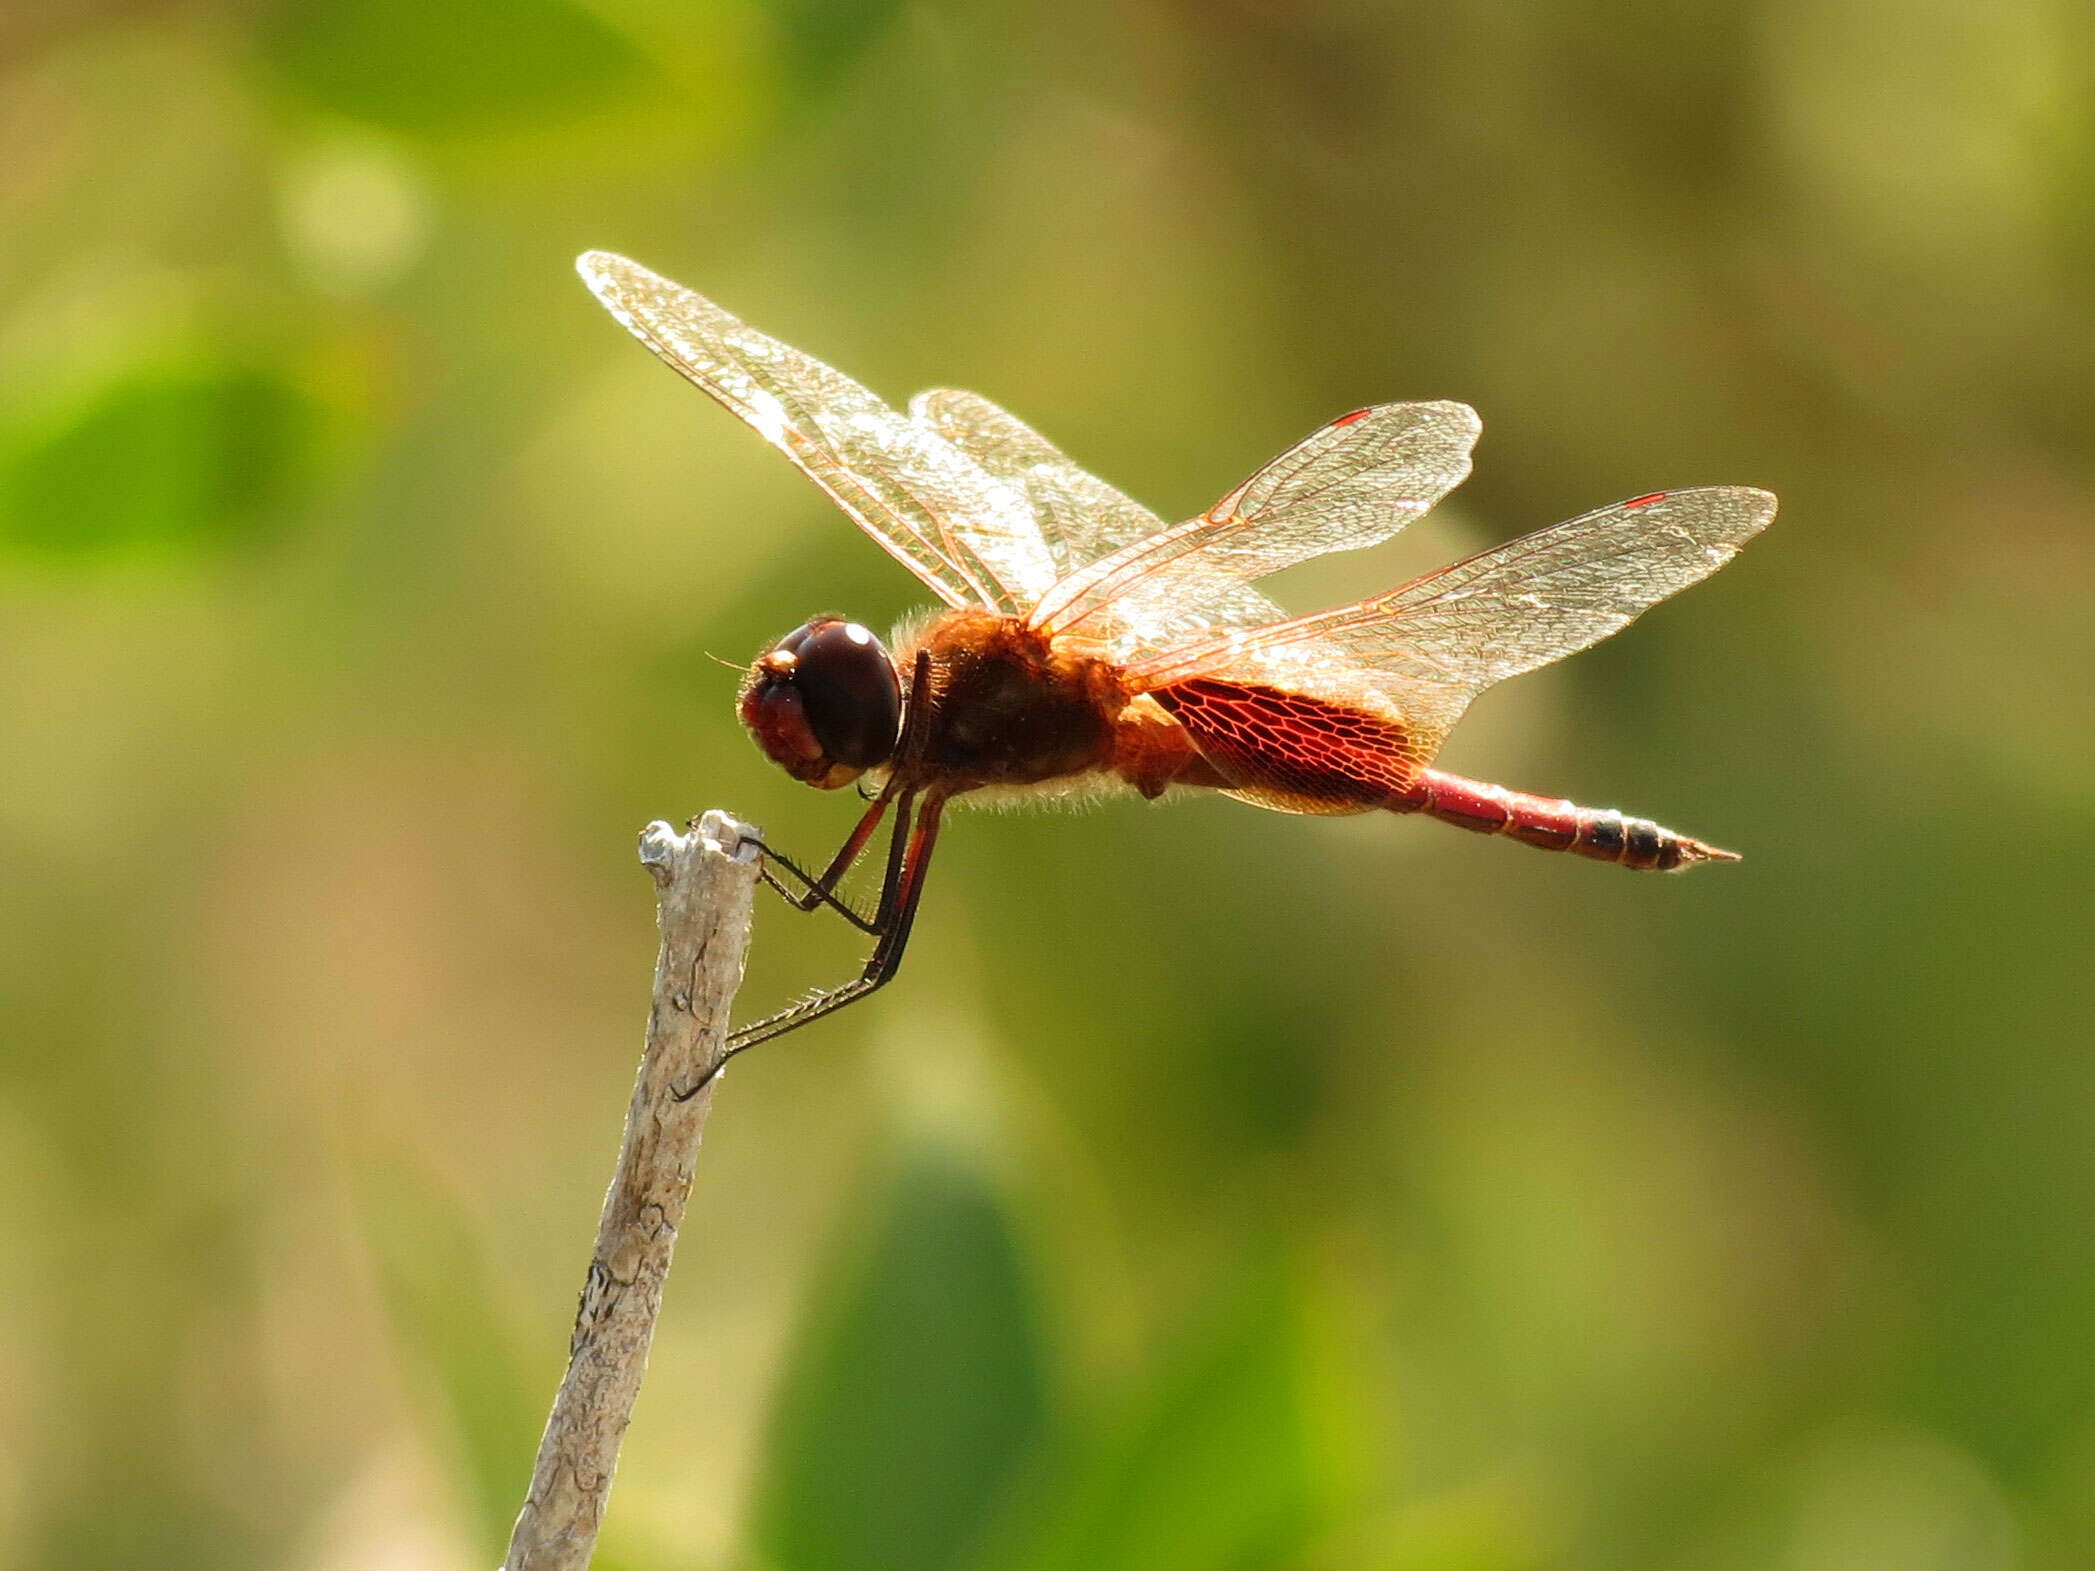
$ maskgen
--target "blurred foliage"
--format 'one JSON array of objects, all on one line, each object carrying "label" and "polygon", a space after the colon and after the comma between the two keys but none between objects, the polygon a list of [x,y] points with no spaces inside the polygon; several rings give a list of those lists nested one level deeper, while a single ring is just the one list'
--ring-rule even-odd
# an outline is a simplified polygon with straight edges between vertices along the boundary
[{"label": "blurred foliage", "polygon": [[[1181,517],[1335,411],[1387,398],[1461,396],[1488,421],[1474,479],[1400,543],[1277,582],[1305,610],[1615,497],[1697,481],[1768,485],[1784,515],[1732,568],[1588,655],[1485,698],[1449,746],[1451,768],[1641,811],[1748,852],[1743,868],[1645,880],[1403,821],[1291,821],[1221,801],[953,819],[903,979],[863,1010],[740,1065],[719,1102],[600,1566],[1710,1571],[2076,1571],[2095,1562],[2095,1021],[2082,971],[2095,840],[2095,22],[2070,0],[1437,7],[1385,3],[531,0],[513,5],[57,1],[0,14],[0,1437],[0,1563],[34,1568],[486,1566],[523,1491],[631,1076],[653,934],[630,836],[646,819],[729,805],[811,857],[843,834],[850,805],[792,787],[736,732],[731,664],[819,608],[893,621],[923,597],[766,448],[632,345],[572,279],[583,248],[630,252],[887,392],[975,385],[1138,497]],[[753,1009],[854,965],[852,935],[766,906],[747,993]]]},{"label": "blurred foliage", "polygon": [[494,1310],[503,1301],[482,1240],[471,1219],[410,1156],[363,1174],[357,1209],[384,1312],[399,1341],[401,1360],[430,1398],[427,1419],[445,1446],[478,1540],[504,1542],[521,1502],[512,1485],[520,1472],[528,1479],[544,1418],[527,1395],[533,1362],[516,1357],[516,1340]]},{"label": "blurred foliage", "polygon": [[564,0],[507,0],[497,17],[477,7],[427,3],[423,0],[338,0],[327,5],[286,5],[265,37],[266,51],[287,87],[312,105],[407,134],[471,133],[556,125],[644,88],[653,75],[647,56],[632,38],[585,6]]},{"label": "blurred foliage", "polygon": [[62,418],[56,429],[29,439],[0,466],[7,493],[0,503],[0,532],[17,547],[48,556],[91,556],[144,548],[216,548],[254,537],[282,504],[297,466],[303,431],[312,424],[312,411],[296,389],[262,371],[209,365],[198,369],[142,372],[106,389],[87,406]]},{"label": "blurred foliage", "polygon": [[910,1564],[958,1566],[1044,1420],[1043,1373],[1015,1239],[992,1193],[964,1165],[927,1153],[903,1173],[886,1202],[871,1218],[855,1219],[845,1256],[864,1252],[832,1307],[809,1323],[801,1352],[781,1386],[754,1534],[765,1563],[810,1571]]},{"label": "blurred foliage", "polygon": [[1321,1368],[1305,1292],[1283,1268],[1268,1268],[1224,1296],[1219,1325],[1193,1335],[1169,1357],[1154,1387],[1069,1439],[1063,1452],[1042,1470],[985,1563],[1045,1571],[1063,1568],[1178,1568],[1288,1564],[1322,1531],[1350,1478],[1347,1439],[1325,1400],[1337,1372]]}]

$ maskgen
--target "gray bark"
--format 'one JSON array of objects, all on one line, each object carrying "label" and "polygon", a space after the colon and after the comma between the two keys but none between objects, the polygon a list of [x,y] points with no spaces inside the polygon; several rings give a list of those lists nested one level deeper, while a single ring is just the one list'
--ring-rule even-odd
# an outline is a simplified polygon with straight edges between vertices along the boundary
[{"label": "gray bark", "polygon": [[503,1571],[582,1571],[593,1553],[622,1440],[642,1381],[662,1292],[689,1195],[701,1134],[715,1092],[732,1001],[742,977],[760,858],[751,828],[715,810],[682,835],[658,821],[642,832],[639,855],[658,885],[659,950],[646,1041],[613,1180],[607,1194],[570,1344],[570,1359],[541,1442],[527,1498],[513,1529]]}]

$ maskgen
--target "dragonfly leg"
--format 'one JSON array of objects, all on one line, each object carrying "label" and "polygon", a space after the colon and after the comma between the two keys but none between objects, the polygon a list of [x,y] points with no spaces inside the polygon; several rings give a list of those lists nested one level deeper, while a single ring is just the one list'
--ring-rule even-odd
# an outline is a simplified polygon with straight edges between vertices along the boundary
[{"label": "dragonfly leg", "polygon": [[896,974],[910,934],[937,836],[945,798],[939,795],[929,796],[911,824],[912,792],[904,792],[899,801],[880,907],[872,924],[878,940],[859,977],[843,985],[816,994],[730,1033],[719,1064],[698,1084],[674,1096],[679,1102],[697,1094],[733,1056],[834,1012],[878,990]]},{"label": "dragonfly leg", "polygon": [[[766,855],[762,879],[795,909],[809,913],[819,906],[827,905],[865,933],[877,933],[877,921],[869,921],[835,893],[840,881],[860,857],[889,807],[889,792],[882,792],[872,803],[826,870],[818,877],[812,876],[787,857],[759,839],[757,843]],[[798,892],[789,888],[771,872],[774,864],[801,882],[804,888]]]}]

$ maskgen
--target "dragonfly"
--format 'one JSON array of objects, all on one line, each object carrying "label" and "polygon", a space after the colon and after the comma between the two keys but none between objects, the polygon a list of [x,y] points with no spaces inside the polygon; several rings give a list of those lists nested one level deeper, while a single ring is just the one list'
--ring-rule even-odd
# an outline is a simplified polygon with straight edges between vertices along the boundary
[{"label": "dragonfly", "polygon": [[[944,604],[898,629],[890,645],[842,615],[815,616],[758,655],[739,688],[738,714],[762,752],[794,778],[826,791],[856,784],[869,804],[835,857],[813,873],[766,845],[763,878],[797,910],[832,909],[873,939],[860,975],[729,1033],[722,1060],[865,998],[895,976],[911,933],[946,806],[957,798],[1045,796],[1104,785],[1152,798],[1189,787],[1300,815],[1398,812],[1638,870],[1681,870],[1739,855],[1640,818],[1454,775],[1431,766],[1444,738],[1479,691],[1604,640],[1651,606],[1715,572],[1775,516],[1774,495],[1729,485],[1647,493],[1529,534],[1348,606],[1290,618],[1253,583],[1312,557],[1384,543],[1466,478],[1481,422],[1459,401],[1401,402],[1352,410],[1313,432],[1191,519],[1173,525],[1082,468],[1003,408],[965,390],[924,391],[901,412],[837,370],[750,327],[704,297],[614,253],[589,251],[577,268],[602,305],[660,358],[761,434]],[[893,815],[878,903],[869,917],[843,898],[839,887]]]}]

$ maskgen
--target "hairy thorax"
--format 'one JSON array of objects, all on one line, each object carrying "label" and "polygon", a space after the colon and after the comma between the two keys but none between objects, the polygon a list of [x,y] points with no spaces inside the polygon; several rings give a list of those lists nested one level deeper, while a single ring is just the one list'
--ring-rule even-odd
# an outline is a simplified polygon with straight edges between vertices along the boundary
[{"label": "hairy thorax", "polygon": [[1152,797],[1174,783],[1195,784],[1199,755],[1183,729],[1149,698],[1131,692],[1119,668],[1109,660],[1028,629],[1020,619],[984,610],[952,610],[896,640],[896,663],[909,674],[921,649],[931,656],[930,708],[917,773],[951,791],[1060,786],[1111,775]]}]

